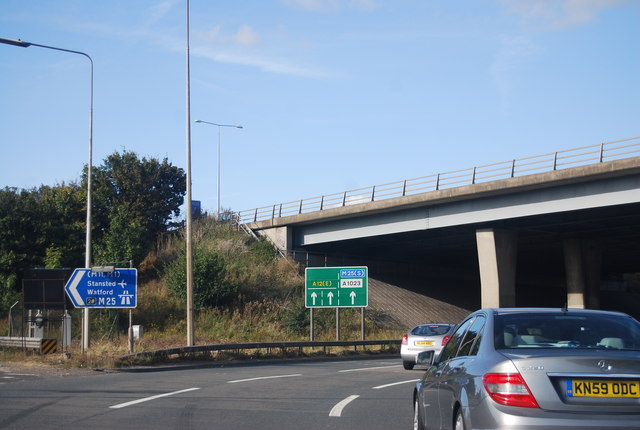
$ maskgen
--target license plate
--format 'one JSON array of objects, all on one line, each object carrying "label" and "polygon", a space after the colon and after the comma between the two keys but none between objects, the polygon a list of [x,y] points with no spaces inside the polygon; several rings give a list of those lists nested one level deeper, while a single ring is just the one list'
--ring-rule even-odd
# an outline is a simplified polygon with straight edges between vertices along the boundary
[{"label": "license plate", "polygon": [[432,346],[434,345],[434,341],[416,341],[415,343],[416,345],[425,346]]},{"label": "license plate", "polygon": [[596,397],[619,398],[640,398],[640,381],[618,381],[596,380],[567,380],[567,395],[573,397]]}]

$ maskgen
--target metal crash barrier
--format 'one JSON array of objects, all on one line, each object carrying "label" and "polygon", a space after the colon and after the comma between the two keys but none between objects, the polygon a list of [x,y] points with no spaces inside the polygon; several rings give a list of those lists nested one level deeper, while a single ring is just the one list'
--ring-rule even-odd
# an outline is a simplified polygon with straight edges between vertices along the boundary
[{"label": "metal crash barrier", "polygon": [[238,354],[242,351],[252,350],[257,351],[264,350],[269,354],[274,350],[278,350],[282,352],[289,350],[297,350],[301,353],[305,349],[322,349],[323,353],[327,353],[328,349],[337,347],[342,348],[347,348],[352,347],[355,352],[359,346],[364,350],[368,346],[378,346],[384,349],[390,349],[400,346],[400,340],[371,340],[349,341],[300,341],[278,342],[259,342],[204,345],[172,348],[150,351],[141,352],[122,356],[119,359],[126,362],[133,362],[141,360],[147,360],[189,357],[198,354],[227,351],[233,353]]},{"label": "metal crash barrier", "polygon": [[57,339],[32,337],[10,337],[2,336],[0,339],[0,346],[3,347],[19,348],[36,350],[42,354],[51,354],[57,352]]}]

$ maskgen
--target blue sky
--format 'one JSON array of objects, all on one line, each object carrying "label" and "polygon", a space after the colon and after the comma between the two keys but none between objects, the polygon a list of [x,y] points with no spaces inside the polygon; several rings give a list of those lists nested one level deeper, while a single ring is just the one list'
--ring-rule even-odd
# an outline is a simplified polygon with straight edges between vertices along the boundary
[{"label": "blue sky", "polygon": [[[636,0],[191,0],[191,120],[243,125],[244,129],[222,128],[221,206],[235,210],[242,210],[533,155],[640,135],[640,1]],[[90,1],[86,0],[0,0],[0,36],[85,52],[94,60],[94,114],[93,159],[96,166],[114,151],[132,150],[142,156],[168,159],[174,165],[186,167],[185,1],[131,0]],[[87,161],[89,113],[89,62],[80,56],[35,47],[21,48],[0,44],[0,187],[29,188],[78,180]],[[216,209],[217,127],[191,123],[193,197],[212,213]]]}]

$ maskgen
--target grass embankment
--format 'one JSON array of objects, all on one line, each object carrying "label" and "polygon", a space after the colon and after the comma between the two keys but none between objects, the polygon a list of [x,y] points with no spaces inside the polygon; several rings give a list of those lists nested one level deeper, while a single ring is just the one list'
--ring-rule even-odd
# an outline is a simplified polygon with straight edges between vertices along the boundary
[{"label": "grass embankment", "polygon": [[[303,300],[304,282],[300,265],[279,256],[269,242],[255,239],[233,230],[229,224],[206,218],[194,222],[193,237],[194,260],[195,340],[198,345],[244,342],[265,342],[309,340],[309,316]],[[138,306],[132,312],[132,323],[143,327],[143,337],[134,343],[134,352],[152,351],[186,345],[186,318],[184,267],[184,242],[178,234],[166,236],[159,240],[155,250],[139,265]],[[127,337],[129,310],[91,310],[91,348],[82,355],[80,349],[81,311],[75,309],[72,313],[74,342],[63,354],[28,358],[67,367],[109,368],[118,365],[117,358],[130,352]],[[319,309],[314,312],[314,331],[316,340],[335,340],[335,311],[331,309]],[[360,312],[355,310],[345,309],[340,312],[342,340],[360,340]],[[367,339],[395,339],[402,335],[398,329],[378,326],[375,312],[367,311],[365,323]],[[258,351],[249,356],[225,353],[200,355],[192,358],[207,359],[254,358],[269,355],[315,355],[320,351],[277,351],[269,353]],[[0,349],[0,360],[25,360],[25,353]],[[51,337],[59,337],[59,327],[50,325]],[[0,333],[7,333],[6,318],[0,321]],[[353,351],[333,349],[332,354],[353,354]]]}]

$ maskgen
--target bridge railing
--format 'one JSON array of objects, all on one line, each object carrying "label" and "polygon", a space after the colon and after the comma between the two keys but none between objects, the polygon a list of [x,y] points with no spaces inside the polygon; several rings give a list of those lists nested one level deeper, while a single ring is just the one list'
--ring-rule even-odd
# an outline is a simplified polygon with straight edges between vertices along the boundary
[{"label": "bridge railing", "polygon": [[242,224],[276,218],[383,200],[451,188],[540,173],[640,156],[640,136],[630,138],[516,159],[410,179],[319,196],[241,211],[236,214],[238,222]]}]

